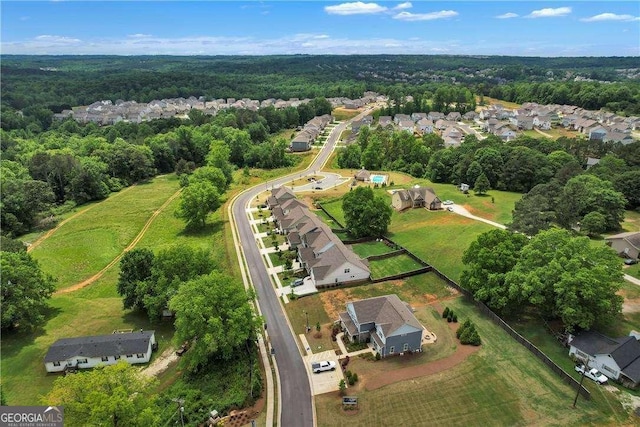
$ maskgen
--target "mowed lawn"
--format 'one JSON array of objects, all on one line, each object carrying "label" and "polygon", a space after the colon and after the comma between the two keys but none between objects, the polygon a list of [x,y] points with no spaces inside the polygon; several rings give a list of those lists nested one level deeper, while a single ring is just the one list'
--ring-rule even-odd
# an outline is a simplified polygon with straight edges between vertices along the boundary
[{"label": "mowed lawn", "polygon": [[[633,422],[618,403],[611,399],[612,394],[605,391],[597,391],[591,401],[580,400],[576,409],[571,408],[575,390],[564,383],[541,362],[488,319],[477,312],[472,304],[459,297],[441,303],[455,310],[460,320],[472,318],[484,343],[480,350],[455,367],[429,376],[418,377],[369,391],[361,385],[349,390],[347,394],[358,396],[359,410],[356,414],[342,411],[340,398],[336,392],[316,396],[316,406],[319,426],[422,425],[454,425],[458,426],[477,425],[503,426],[524,425],[557,425],[570,426],[593,425],[623,425]],[[355,372],[388,372],[402,364],[402,359],[397,357],[395,361],[367,362],[358,360],[349,366]],[[439,341],[447,331],[439,328]],[[370,364],[371,368],[362,367],[362,363]],[[445,322],[434,318],[431,322]],[[447,340],[455,340],[449,335]]]},{"label": "mowed lawn", "polygon": [[[40,397],[49,391],[53,382],[59,375],[45,373],[43,359],[50,345],[60,338],[111,333],[114,329],[155,329],[159,350],[155,357],[172,344],[173,332],[173,322],[150,323],[145,314],[122,309],[122,300],[116,290],[119,267],[117,263],[94,283],[78,291],[54,296],[51,300],[51,309],[43,326],[32,333],[2,334],[2,384],[10,405],[35,405],[41,403]],[[179,197],[171,202],[153,221],[136,247],[147,247],[155,251],[177,244],[182,244],[211,250],[211,256],[221,270],[228,271],[232,266],[224,245],[211,245],[229,239],[225,210],[221,209],[210,215],[205,228],[196,232],[185,232],[184,221],[174,218],[173,213],[179,201]],[[148,185],[159,187],[155,191],[167,190],[167,181],[160,176]],[[63,226],[78,227],[75,222],[84,220],[84,213]],[[165,200],[175,192],[177,184],[166,191]],[[112,209],[116,211],[129,207],[113,205]],[[103,212],[109,217],[110,212]]]},{"label": "mowed lawn", "polygon": [[383,242],[373,240],[373,241],[361,243],[351,245],[352,251],[362,258],[366,258],[370,256],[381,255],[392,252],[396,250],[388,246]]},{"label": "mowed lawn", "polygon": [[342,209],[342,198],[333,199],[333,200],[321,203],[323,208],[332,216],[337,220],[340,225],[336,224],[335,223],[335,227],[346,226],[346,223],[343,210]]},{"label": "mowed lawn", "polygon": [[43,270],[58,279],[57,288],[68,287],[92,276],[103,268],[125,249],[141,230],[154,211],[158,210],[167,199],[179,189],[179,183],[174,174],[157,177],[147,183],[142,183],[121,194],[116,193],[86,212],[65,224],[30,253],[38,260]]},{"label": "mowed lawn", "polygon": [[423,266],[408,255],[403,253],[392,257],[380,260],[370,260],[369,265],[372,279],[376,279],[391,276],[416,270]]}]

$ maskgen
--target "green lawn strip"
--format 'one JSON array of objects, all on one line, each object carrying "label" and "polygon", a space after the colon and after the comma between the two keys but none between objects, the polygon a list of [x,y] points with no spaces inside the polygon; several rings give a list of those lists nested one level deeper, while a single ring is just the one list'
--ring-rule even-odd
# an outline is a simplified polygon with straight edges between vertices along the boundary
[{"label": "green lawn strip", "polygon": [[[325,202],[321,202],[323,208],[337,220],[342,226],[346,226],[344,215],[342,208],[342,199],[338,198],[331,201]],[[336,223],[334,227],[340,227]]]},{"label": "green lawn strip", "polygon": [[179,187],[176,175],[167,175],[155,178],[152,182],[137,185],[118,197],[111,197],[64,225],[50,237],[34,249],[31,253],[39,262],[45,272],[51,274],[58,279],[58,287],[62,288],[72,285],[93,275],[115,258],[133,239],[140,231],[149,218]]},{"label": "green lawn strip", "polygon": [[423,266],[406,254],[401,254],[386,259],[369,261],[369,265],[372,279],[380,278],[394,275],[419,269]]},{"label": "green lawn strip", "polygon": [[440,298],[444,298],[451,295],[450,289],[445,282],[433,273],[427,273],[420,275],[411,277],[403,280],[399,283],[395,281],[391,282],[385,282],[349,288],[350,294],[356,299],[363,299],[392,294],[397,294],[400,299],[406,302],[418,305],[425,304],[435,297]]},{"label": "green lawn strip", "polygon": [[[640,212],[627,210],[625,214],[624,222],[621,224],[622,228],[622,232],[633,232],[640,231]],[[616,232],[612,234],[617,234]]]},{"label": "green lawn strip", "polygon": [[[315,353],[338,348],[337,344],[331,340],[331,325],[336,319],[330,319],[324,309],[319,294],[313,295],[295,299],[284,305],[285,310],[289,319],[291,325],[297,338],[299,334],[305,334],[308,317],[309,326],[313,329],[306,335],[311,351]],[[321,336],[316,339],[316,325],[319,321],[321,325]]]},{"label": "green lawn strip", "polygon": [[624,273],[633,277],[640,279],[640,263],[627,267],[626,266],[623,270]]},{"label": "green lawn strip", "polygon": [[276,266],[283,265],[284,263],[284,261],[279,257],[277,252],[273,252],[268,254],[269,257],[273,266],[275,267]]},{"label": "green lawn strip", "polygon": [[287,241],[286,236],[279,234],[274,234],[276,233],[273,234],[262,238],[265,248],[269,248],[273,247],[273,243],[274,241],[280,246]]},{"label": "green lawn strip", "polygon": [[370,242],[360,243],[351,245],[352,249],[356,254],[362,258],[365,258],[374,255],[380,255],[388,253],[395,251],[383,242],[375,241]]},{"label": "green lawn strip", "polygon": [[[393,222],[388,235],[393,241],[406,248],[422,259],[442,272],[453,280],[459,281],[463,266],[461,262],[462,255],[471,242],[475,240],[479,234],[495,228],[490,225],[456,215],[452,215],[448,212],[431,212],[423,214],[428,220],[419,220],[397,224]],[[414,210],[414,211],[419,215],[420,210]]]}]

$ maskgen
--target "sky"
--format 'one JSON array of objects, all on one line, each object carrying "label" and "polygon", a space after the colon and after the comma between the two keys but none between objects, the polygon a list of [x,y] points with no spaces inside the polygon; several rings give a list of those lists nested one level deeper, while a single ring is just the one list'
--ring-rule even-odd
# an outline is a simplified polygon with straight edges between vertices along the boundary
[{"label": "sky", "polygon": [[294,1],[12,1],[2,0],[0,4],[0,53],[6,54],[235,55],[310,54],[449,54],[543,56],[640,56],[640,2],[634,1],[419,1],[356,1],[350,2]]}]

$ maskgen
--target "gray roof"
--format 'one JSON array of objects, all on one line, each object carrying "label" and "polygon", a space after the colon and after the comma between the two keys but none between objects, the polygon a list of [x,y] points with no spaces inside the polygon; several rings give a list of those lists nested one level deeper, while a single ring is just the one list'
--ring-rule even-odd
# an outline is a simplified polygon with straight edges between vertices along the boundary
[{"label": "gray roof", "polygon": [[371,298],[352,302],[353,309],[356,315],[357,321],[361,324],[372,322],[382,327],[385,336],[389,336],[399,328],[405,325],[409,325],[421,331],[422,326],[409,309],[406,304],[401,301],[397,295],[392,294],[384,296]]},{"label": "gray roof", "polygon": [[633,336],[629,336],[618,338],[611,338],[594,331],[585,331],[574,337],[570,344],[583,352],[593,356],[600,354],[609,355],[616,363],[624,375],[636,382],[640,382],[640,342]]},{"label": "gray roof", "polygon": [[271,193],[274,198],[280,203],[281,203],[285,200],[293,198],[295,198],[295,195],[292,190],[285,186],[282,186],[275,189],[273,189]]},{"label": "gray roof", "polygon": [[116,333],[107,335],[67,338],[60,339],[50,346],[44,360],[46,362],[59,362],[75,356],[84,357],[97,357],[123,355],[144,353],[148,350],[150,340],[155,331],[150,331],[123,333]]},{"label": "gray roof", "polygon": [[615,235],[604,238],[606,240],[623,239],[635,248],[640,250],[640,232],[626,232]]}]

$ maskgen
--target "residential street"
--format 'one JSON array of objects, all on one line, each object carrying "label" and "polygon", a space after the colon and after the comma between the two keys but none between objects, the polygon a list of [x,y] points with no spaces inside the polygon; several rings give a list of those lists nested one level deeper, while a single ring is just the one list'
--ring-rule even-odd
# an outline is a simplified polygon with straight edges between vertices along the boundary
[{"label": "residential street", "polygon": [[[335,127],[322,149],[306,171],[296,173],[257,185],[241,194],[235,201],[232,207],[232,214],[237,226],[240,242],[236,242],[236,248],[244,253],[251,281],[256,291],[259,306],[266,324],[270,346],[273,350],[277,368],[279,397],[278,402],[281,406],[280,420],[275,423],[284,426],[311,426],[315,424],[314,409],[308,373],[283,309],[270,279],[253,235],[246,210],[253,199],[267,188],[277,187],[290,181],[295,177],[312,175],[314,170],[320,170],[330,155],[337,140],[348,123],[370,113],[368,108],[355,118],[344,122]],[[266,404],[273,405],[274,401]]]}]

